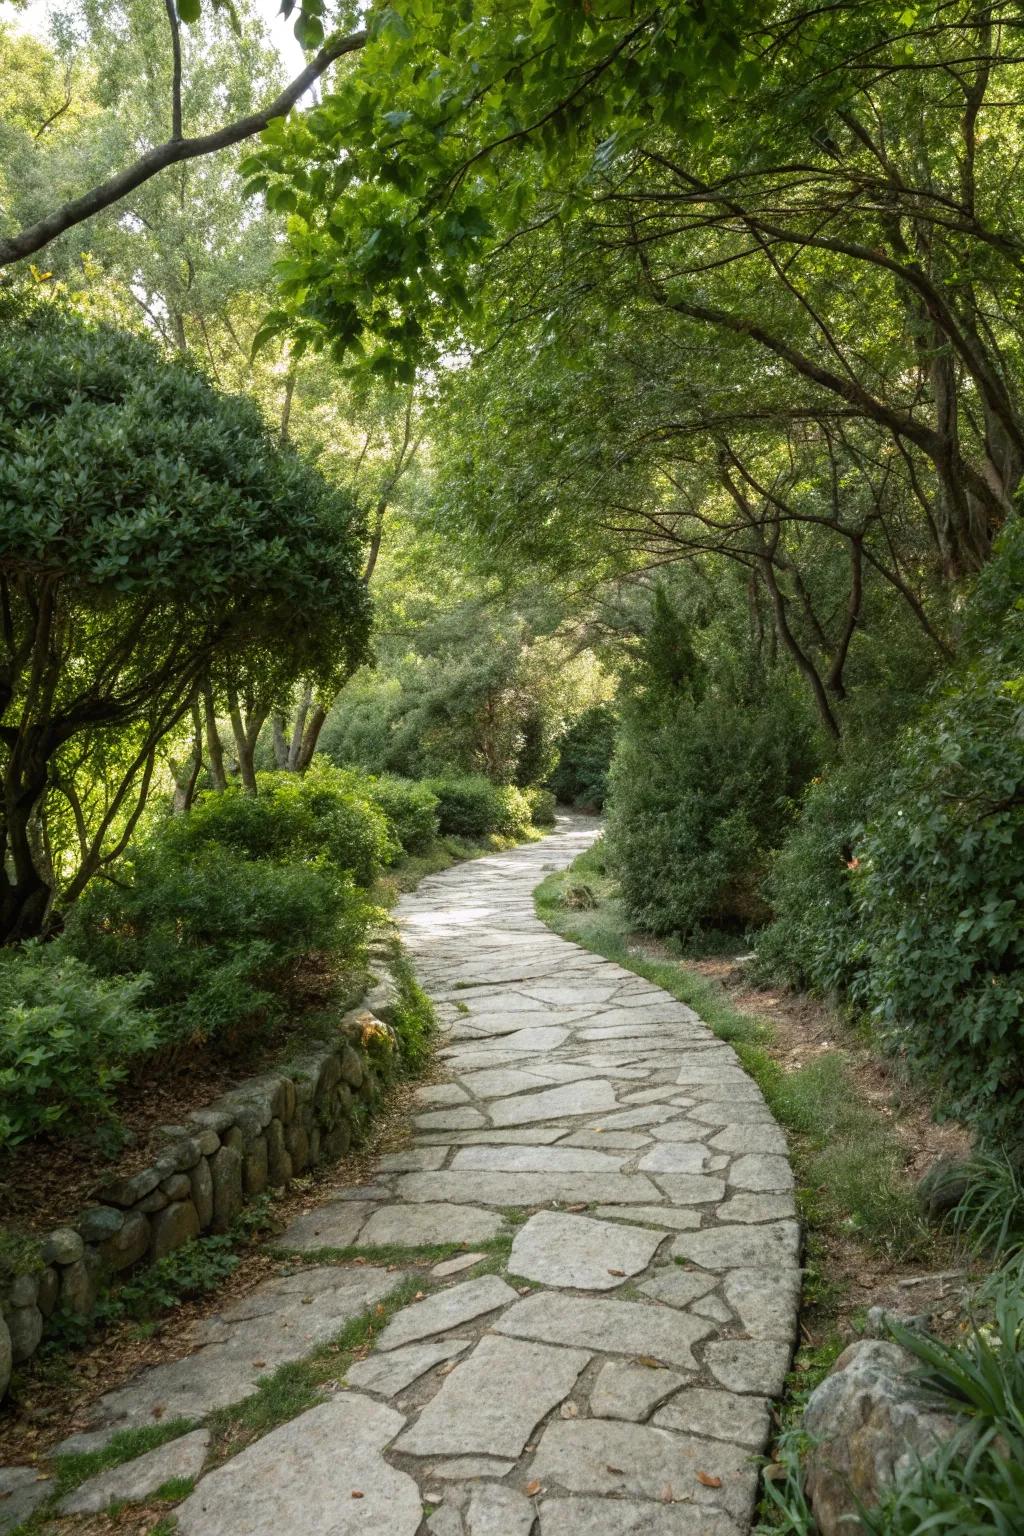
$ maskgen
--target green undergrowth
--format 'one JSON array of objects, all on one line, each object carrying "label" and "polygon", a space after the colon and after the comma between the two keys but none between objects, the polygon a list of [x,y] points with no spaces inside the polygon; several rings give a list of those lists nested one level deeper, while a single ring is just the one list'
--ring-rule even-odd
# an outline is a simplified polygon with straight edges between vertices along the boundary
[{"label": "green undergrowth", "polygon": [[[301,1255],[280,1245],[270,1247],[269,1251],[272,1257],[284,1260],[295,1260],[298,1256],[308,1265],[365,1263],[377,1266],[433,1265],[467,1253],[466,1243],[445,1243],[432,1245],[404,1246],[396,1244],[337,1247],[326,1246],[312,1250],[303,1250]],[[512,1238],[508,1236],[500,1236],[469,1245],[470,1251],[482,1253],[490,1259],[506,1259],[511,1250]],[[485,1261],[473,1269],[473,1275],[487,1272]]]},{"label": "green undergrowth", "polygon": [[919,1213],[911,1180],[904,1173],[905,1149],[886,1116],[861,1096],[846,1054],[838,1047],[788,1071],[772,1054],[772,1028],[761,1019],[737,1009],[721,985],[688,969],[685,961],[646,955],[629,931],[599,844],[594,845],[566,871],[550,875],[535,891],[537,913],[555,932],[657,984],[694,1010],[720,1039],[730,1042],[787,1134],[801,1212],[810,1230],[857,1238],[888,1259],[927,1261],[936,1256],[939,1238]]}]

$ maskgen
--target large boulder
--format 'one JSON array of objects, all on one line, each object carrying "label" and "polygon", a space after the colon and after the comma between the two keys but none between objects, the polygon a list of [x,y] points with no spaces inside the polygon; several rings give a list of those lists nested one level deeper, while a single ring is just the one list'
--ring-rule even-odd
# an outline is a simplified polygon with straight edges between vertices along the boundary
[{"label": "large boulder", "polygon": [[918,1364],[909,1352],[892,1342],[865,1340],[850,1345],[836,1361],[831,1374],[812,1393],[805,1410],[803,1426],[813,1445],[806,1459],[806,1487],[821,1536],[855,1536],[864,1529],[858,1510],[875,1506],[887,1489],[913,1471],[918,1462],[951,1438],[958,1426],[955,1417],[940,1411],[927,1398],[914,1374]]}]

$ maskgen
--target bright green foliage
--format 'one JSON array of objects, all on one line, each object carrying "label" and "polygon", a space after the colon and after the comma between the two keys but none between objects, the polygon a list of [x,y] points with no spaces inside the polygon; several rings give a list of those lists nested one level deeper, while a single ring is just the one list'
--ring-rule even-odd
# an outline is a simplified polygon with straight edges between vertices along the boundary
[{"label": "bright green foliage", "polygon": [[719,656],[717,674],[698,656],[687,625],[662,593],[655,603],[650,632],[625,706],[612,767],[608,847],[630,919],[651,932],[690,938],[704,926],[745,928],[765,919],[760,887],[768,857],[792,822],[794,801],[815,766],[814,734],[805,705],[785,672],[765,673],[753,665],[745,679],[731,670],[728,656]]},{"label": "bright green foliage", "polygon": [[164,840],[183,860],[213,845],[222,845],[249,859],[315,864],[350,874],[358,885],[368,887],[382,868],[397,856],[400,847],[386,813],[374,796],[372,782],[360,774],[337,769],[318,757],[305,775],[267,772],[257,775],[258,793],[254,798],[234,788],[201,797],[188,816],[168,821],[163,834]]},{"label": "bright green foliage", "polygon": [[406,854],[420,854],[428,849],[438,833],[438,799],[431,788],[426,784],[392,775],[366,777],[367,793],[387,818],[401,851]]},{"label": "bright green foliage", "polygon": [[[252,191],[265,193],[270,208],[289,214],[289,253],[280,267],[281,290],[300,338],[329,346],[337,356],[364,345],[374,366],[412,377],[412,357],[438,342],[450,316],[470,311],[469,269],[500,229],[512,227],[530,211],[548,178],[523,145],[532,142],[549,161],[548,175],[581,174],[574,160],[581,147],[585,168],[607,166],[647,128],[677,128],[702,116],[698,85],[735,80],[740,59],[739,29],[756,7],[734,0],[698,9],[675,5],[641,15],[620,0],[599,12],[567,0],[515,1],[479,15],[455,0],[419,0],[411,5],[381,9],[372,16],[369,39],[355,69],[340,71],[313,111],[269,126],[260,149],[243,164]],[[288,327],[288,311],[272,311],[263,331],[269,337]]]},{"label": "bright green foliage", "polygon": [[861,972],[853,994],[871,1010],[881,1033],[915,1069],[936,1082],[945,1111],[974,1121],[989,1137],[1022,1133],[1024,1123],[1024,695],[990,657],[970,668],[960,687],[937,699],[920,726],[907,736],[887,788],[887,804],[856,848],[860,863],[854,884]]},{"label": "bright green foliage", "polygon": [[557,743],[558,761],[547,782],[559,801],[598,810],[602,808],[605,800],[615,734],[615,719],[613,711],[606,705],[594,705],[574,721]]},{"label": "bright green foliage", "polygon": [[157,1033],[152,1015],[139,1006],[149,987],[146,976],[105,979],[58,946],[26,945],[0,955],[0,1150],[41,1132],[73,1126],[110,1124],[113,1117],[113,1098],[133,1059],[153,1048]]},{"label": "bright green foliage", "polygon": [[774,920],[757,936],[757,964],[761,974],[783,979],[794,986],[819,992],[845,991],[859,965],[855,953],[858,943],[854,914],[855,843],[860,837],[874,797],[885,791],[885,753],[880,749],[871,756],[837,764],[812,782],[800,803],[798,818],[772,861],[763,891]]},{"label": "bright green foliage", "polygon": [[437,798],[439,829],[443,835],[472,838],[481,838],[493,834],[506,838],[521,838],[531,825],[531,807],[526,793],[511,786],[498,786],[482,776],[465,776],[460,778],[428,780],[428,787]]},{"label": "bright green foliage", "polygon": [[126,840],[145,800],[158,746],[189,710],[197,684],[212,665],[230,673],[240,691],[285,689],[300,673],[330,684],[362,657],[369,627],[368,599],[359,572],[361,532],[350,502],[274,440],[249,402],[220,395],[187,362],[167,362],[152,343],[68,315],[54,302],[21,306],[10,296],[0,302],[0,555],[6,574],[4,733],[0,757],[6,809],[0,827],[0,937],[28,937],[46,926],[55,895],[66,905]]},{"label": "bright green foliage", "polygon": [[994,1278],[991,1320],[977,1322],[963,1344],[950,1344],[892,1324],[895,1339],[914,1354],[926,1382],[958,1414],[966,1416],[968,1425],[884,1497],[879,1509],[866,1515],[865,1526],[877,1536],[924,1536],[925,1532],[947,1531],[958,1536],[1008,1536],[1018,1528],[1024,1503],[1024,1299],[1018,1270],[1011,1265]]},{"label": "bright green foliage", "polygon": [[550,827],[555,824],[557,803],[555,795],[551,790],[541,787],[532,787],[524,790],[529,805],[532,824],[537,827]]},{"label": "bright green foliage", "polygon": [[398,949],[390,965],[399,989],[399,1002],[394,1012],[393,1025],[397,1036],[402,1070],[411,1075],[421,1072],[429,1058],[436,1027],[436,1021],[432,1005],[427,995],[416,981],[412,968]]},{"label": "bright green foliage", "polygon": [[327,867],[249,859],[221,844],[187,854],[155,841],[125,858],[116,883],[96,881],[73,911],[62,943],[104,977],[129,977],[144,972],[152,979],[146,1002],[158,1015],[162,1043],[175,1046],[208,1041],[227,1052],[281,1020],[301,999],[302,977],[296,964],[311,954],[324,954],[338,965],[358,957],[371,910],[348,878]]}]

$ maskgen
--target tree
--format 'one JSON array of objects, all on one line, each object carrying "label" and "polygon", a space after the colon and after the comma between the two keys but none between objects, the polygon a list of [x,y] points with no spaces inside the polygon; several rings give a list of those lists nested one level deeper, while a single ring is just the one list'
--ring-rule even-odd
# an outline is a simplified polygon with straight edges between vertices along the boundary
[{"label": "tree", "polygon": [[281,695],[303,674],[328,682],[346,674],[365,652],[369,606],[361,576],[363,527],[352,504],[273,440],[251,404],[217,394],[192,366],[164,361],[153,343],[86,322],[53,302],[20,303],[9,297],[2,302],[0,370],[6,382],[0,407],[0,613],[4,643],[0,683],[0,774],[4,794],[0,826],[0,936],[6,942],[40,933],[125,846],[145,804],[160,743],[188,716],[211,678],[229,675],[236,690]]}]

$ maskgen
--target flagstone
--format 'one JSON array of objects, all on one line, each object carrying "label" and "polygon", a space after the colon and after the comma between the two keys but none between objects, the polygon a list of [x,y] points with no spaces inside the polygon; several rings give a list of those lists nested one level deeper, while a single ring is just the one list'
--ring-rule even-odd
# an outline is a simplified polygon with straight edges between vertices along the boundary
[{"label": "flagstone", "polygon": [[756,1226],[723,1226],[680,1236],[673,1245],[672,1254],[709,1269],[754,1268],[795,1268],[799,1264],[800,1230],[796,1222],[782,1221]]},{"label": "flagstone", "polygon": [[384,1350],[392,1350],[406,1344],[451,1330],[518,1300],[517,1293],[496,1275],[488,1275],[436,1292],[396,1313],[378,1339],[377,1348]]},{"label": "flagstone", "polygon": [[668,1369],[609,1359],[602,1365],[590,1396],[590,1412],[594,1417],[639,1421],[647,1419],[654,1408],[665,1401],[691,1378]]},{"label": "flagstone", "polygon": [[420,1343],[385,1352],[376,1351],[364,1359],[351,1364],[345,1374],[345,1384],[386,1397],[394,1397],[436,1365],[453,1358],[466,1350],[473,1341],[468,1338],[451,1338],[437,1343]]},{"label": "flagstone", "polygon": [[573,1172],[617,1172],[626,1160],[626,1156],[559,1145],[538,1147],[520,1146],[487,1146],[462,1149],[456,1154],[451,1166],[456,1172],[466,1169],[495,1169],[508,1171]]},{"label": "flagstone", "polygon": [[718,1505],[738,1522],[750,1519],[759,1477],[748,1451],[724,1442],[679,1434],[651,1426],[595,1418],[575,1421],[552,1420],[544,1430],[532,1466],[533,1475],[542,1482],[554,1482],[571,1492],[640,1496],[652,1500]]},{"label": "flagstone", "polygon": [[552,1120],[568,1116],[577,1116],[616,1107],[616,1099],[612,1085],[604,1079],[593,1078],[536,1092],[493,1101],[487,1110],[494,1126],[521,1124],[530,1121]]},{"label": "flagstone", "polygon": [[443,1243],[478,1243],[497,1236],[502,1227],[502,1220],[496,1213],[461,1204],[439,1202],[414,1205],[395,1204],[379,1207],[366,1223],[360,1236],[360,1244],[367,1247],[396,1245],[413,1247]]},{"label": "flagstone", "polygon": [[538,1422],[569,1393],[592,1356],[586,1351],[485,1335],[471,1355],[446,1378],[439,1392],[424,1408],[415,1424],[406,1430],[395,1443],[396,1450],[415,1455],[484,1455],[518,1458]]},{"label": "flagstone", "polygon": [[675,1395],[670,1403],[658,1410],[652,1421],[656,1426],[692,1434],[697,1434],[734,1442],[759,1452],[767,1444],[770,1428],[770,1402],[763,1398],[741,1396],[733,1392],[699,1387],[688,1387]]},{"label": "flagstone", "polygon": [[414,1202],[436,1200],[504,1206],[537,1206],[554,1202],[571,1203],[648,1203],[658,1200],[659,1191],[645,1175],[622,1173],[537,1173],[525,1172],[510,1174],[482,1170],[444,1171],[433,1174],[411,1174],[399,1176],[398,1193],[402,1199]]},{"label": "flagstone", "polygon": [[[540,1536],[589,1536],[741,1536],[740,1527],[721,1510],[687,1504],[626,1500],[619,1497],[610,1500],[574,1496],[570,1498],[545,1498],[540,1507]],[[447,1536],[443,1531],[435,1531],[432,1525],[431,1536]]]},{"label": "flagstone", "polygon": [[510,1272],[548,1285],[593,1290],[610,1290],[646,1268],[666,1234],[647,1228],[604,1222],[584,1216],[552,1212],[538,1212],[516,1233],[509,1262]]},{"label": "flagstone", "polygon": [[374,1202],[331,1202],[319,1205],[295,1218],[278,1238],[280,1246],[298,1251],[313,1251],[324,1248],[342,1248],[354,1245],[361,1229],[369,1216],[380,1207]]},{"label": "flagstone", "polygon": [[691,1370],[697,1368],[691,1347],[715,1331],[712,1324],[656,1306],[635,1302],[565,1296],[549,1292],[539,1292],[519,1301],[495,1325],[496,1331],[513,1336],[631,1356],[643,1355]]},{"label": "flagstone", "polygon": [[675,1208],[668,1206],[629,1205],[625,1206],[598,1206],[592,1213],[597,1217],[655,1224],[674,1231],[693,1230],[700,1228],[702,1218],[698,1211],[688,1208]]},{"label": "flagstone", "polygon": [[202,1479],[193,1493],[175,1511],[178,1533],[187,1536],[279,1536],[283,1528],[302,1532],[304,1536],[414,1536],[422,1517],[421,1495],[413,1478],[386,1462],[382,1452],[405,1422],[396,1411],[365,1396],[343,1393],[297,1417],[252,1444]]}]

